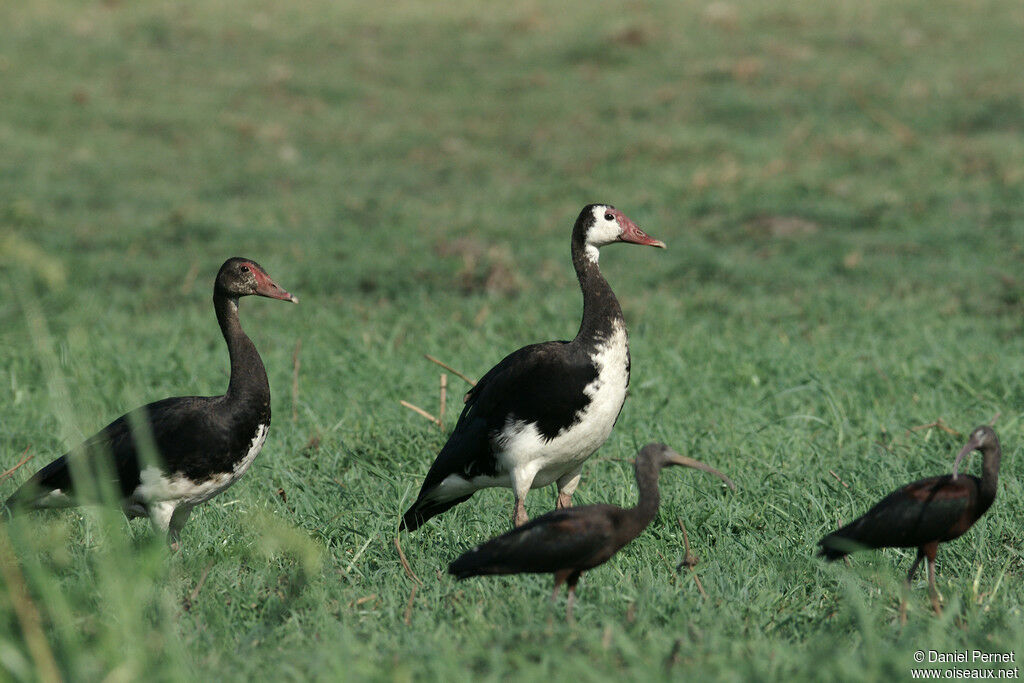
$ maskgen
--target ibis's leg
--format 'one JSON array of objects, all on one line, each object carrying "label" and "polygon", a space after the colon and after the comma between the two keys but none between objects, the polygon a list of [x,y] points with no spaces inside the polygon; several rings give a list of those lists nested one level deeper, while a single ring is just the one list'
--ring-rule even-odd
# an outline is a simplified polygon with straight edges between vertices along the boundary
[{"label": "ibis's leg", "polygon": [[[554,572],[554,584],[551,596],[551,602],[554,606],[561,586],[565,581],[571,572],[571,570],[562,570]],[[549,614],[547,622],[548,628],[551,628],[553,621],[553,617]]]},{"label": "ibis's leg", "polygon": [[180,533],[187,521],[193,508],[189,506],[181,506],[174,510],[169,522],[167,541],[172,552],[178,552],[180,545]]},{"label": "ibis's leg", "polygon": [[565,581],[571,572],[571,570],[561,570],[554,573],[554,585],[551,597],[553,603],[556,599],[561,586]]},{"label": "ibis's leg", "polygon": [[912,584],[913,579],[919,566],[925,555],[924,547],[918,549],[917,557],[910,568],[906,580],[908,587]]},{"label": "ibis's leg", "polygon": [[571,507],[571,500],[574,493],[580,482],[582,465],[581,466],[559,478],[556,483],[558,491],[556,505],[556,509],[562,509]]},{"label": "ibis's leg", "polygon": [[923,548],[919,548],[916,559],[911,566],[906,579],[907,589],[901,600],[900,607],[900,618],[901,624],[906,624],[907,619],[906,615],[907,599],[906,593],[910,591],[913,579],[919,566],[925,555]]},{"label": "ibis's leg", "polygon": [[942,612],[938,593],[935,582],[935,567],[938,544],[936,541],[923,547],[928,563],[929,596],[930,596],[933,608],[937,616],[941,616]]},{"label": "ibis's leg", "polygon": [[524,524],[529,520],[525,508],[525,498],[532,485],[534,477],[536,476],[536,471],[519,469],[512,472],[512,480],[515,497],[515,506],[513,516],[513,527],[518,527]]},{"label": "ibis's leg", "polygon": [[568,575],[567,580],[568,593],[566,613],[566,620],[570,625],[575,623],[573,614],[573,610],[575,599],[575,593],[576,585],[579,580],[581,573],[580,571],[575,571]]}]

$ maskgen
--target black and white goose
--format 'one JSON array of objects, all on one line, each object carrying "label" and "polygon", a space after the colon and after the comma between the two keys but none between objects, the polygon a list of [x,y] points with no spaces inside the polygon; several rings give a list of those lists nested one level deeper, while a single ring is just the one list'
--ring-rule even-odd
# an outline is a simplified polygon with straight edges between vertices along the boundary
[{"label": "black and white goose", "polygon": [[557,508],[568,507],[580,480],[582,465],[608,437],[624,403],[631,370],[626,328],[621,308],[598,266],[599,248],[618,241],[664,248],[664,243],[648,236],[630,219],[611,205],[597,204],[584,207],[572,230],[571,255],[584,298],[582,324],[573,341],[550,341],[515,350],[486,374],[465,396],[465,406],[452,433],[427,474],[417,499],[404,516],[401,527],[413,531],[431,518],[468,499],[479,489],[498,486],[512,488],[515,495],[514,526],[527,522],[524,500],[529,489],[558,484]]},{"label": "black and white goose", "polygon": [[254,295],[294,302],[298,299],[277,285],[255,261],[234,257],[223,264],[214,283],[214,308],[230,354],[230,379],[226,394],[213,397],[173,397],[151,403],[119,418],[72,451],[49,463],[18,489],[3,505],[8,515],[24,510],[71,506],[102,501],[105,487],[118,496],[127,517],[149,516],[154,529],[166,534],[171,550],[178,550],[180,533],[193,508],[229,487],[245,473],[265,443],[271,419],[270,391],[266,371],[255,346],[241,328],[238,315],[239,297]]}]

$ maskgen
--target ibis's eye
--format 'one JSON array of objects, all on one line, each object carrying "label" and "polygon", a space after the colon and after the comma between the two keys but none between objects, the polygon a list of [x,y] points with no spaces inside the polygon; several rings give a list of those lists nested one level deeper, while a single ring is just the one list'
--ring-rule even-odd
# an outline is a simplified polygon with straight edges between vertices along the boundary
[{"label": "ibis's eye", "polygon": [[240,268],[242,272],[250,272],[250,270],[249,266],[246,265],[242,265],[241,268]]},{"label": "ibis's eye", "polygon": [[614,216],[610,213],[606,213],[604,217],[606,221],[607,220],[610,221],[614,219]]}]

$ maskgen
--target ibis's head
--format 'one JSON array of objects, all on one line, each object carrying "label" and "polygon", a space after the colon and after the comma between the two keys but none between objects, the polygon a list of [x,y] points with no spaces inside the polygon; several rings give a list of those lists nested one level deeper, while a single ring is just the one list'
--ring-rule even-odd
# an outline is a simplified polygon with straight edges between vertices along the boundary
[{"label": "ibis's head", "polygon": [[976,450],[980,451],[987,456],[991,453],[998,454],[1000,449],[999,440],[993,428],[987,425],[982,425],[975,428],[972,432],[967,442],[957,455],[954,462],[953,471],[953,479],[957,479],[959,467],[962,461],[967,455]]},{"label": "ibis's head", "polygon": [[700,470],[718,477],[732,490],[736,490],[736,486],[728,477],[717,470],[701,462],[679,454],[665,444],[657,443],[650,443],[642,448],[635,461],[638,470],[649,463],[658,469],[670,466],[682,466]]}]

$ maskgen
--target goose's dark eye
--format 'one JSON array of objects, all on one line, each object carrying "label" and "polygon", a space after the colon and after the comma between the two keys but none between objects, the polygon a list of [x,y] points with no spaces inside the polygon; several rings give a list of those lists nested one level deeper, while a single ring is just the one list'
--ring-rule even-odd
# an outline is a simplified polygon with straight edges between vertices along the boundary
[{"label": "goose's dark eye", "polygon": [[614,216],[610,213],[606,213],[604,217],[606,221],[607,220],[610,221],[614,219]]}]

